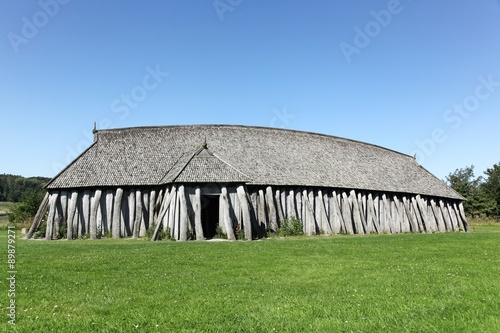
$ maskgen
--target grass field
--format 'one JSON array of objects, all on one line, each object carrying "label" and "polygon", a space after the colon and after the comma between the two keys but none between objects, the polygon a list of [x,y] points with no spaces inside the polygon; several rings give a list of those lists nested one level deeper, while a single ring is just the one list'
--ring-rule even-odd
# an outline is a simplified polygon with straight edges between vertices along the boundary
[{"label": "grass field", "polygon": [[15,204],[11,202],[4,202],[0,201],[0,226],[4,225],[8,222],[8,218],[7,214],[10,210],[10,209],[14,207]]},{"label": "grass field", "polygon": [[[186,242],[134,240],[60,241],[16,240],[16,326],[7,325],[8,286],[6,278],[0,278],[2,318],[8,330],[17,332],[295,332],[500,332],[500,223],[474,225],[474,233],[380,235],[276,239],[248,242]],[[0,233],[4,277],[8,277],[6,230]]]}]

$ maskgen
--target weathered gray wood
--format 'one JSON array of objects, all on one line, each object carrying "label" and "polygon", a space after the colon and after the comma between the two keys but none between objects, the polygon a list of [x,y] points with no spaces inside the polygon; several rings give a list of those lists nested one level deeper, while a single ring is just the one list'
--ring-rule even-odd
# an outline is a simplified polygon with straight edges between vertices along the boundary
[{"label": "weathered gray wood", "polygon": [[233,228],[229,210],[230,210],[230,206],[229,202],[227,189],[226,186],[221,186],[221,198],[223,209],[223,216],[224,224],[226,228],[226,233],[228,241],[229,240],[236,240],[236,239]]},{"label": "weathered gray wood", "polygon": [[360,209],[357,197],[355,190],[351,190],[349,199],[352,206],[352,213],[354,222],[355,232],[355,233],[360,234],[365,234],[365,231],[363,227],[362,218]]},{"label": "weathered gray wood", "polygon": [[281,226],[281,223],[284,219],[285,218],[283,212],[281,201],[281,193],[279,189],[275,192],[276,206],[278,213],[279,226]]},{"label": "weathered gray wood", "polygon": [[148,220],[148,224],[149,222],[148,228],[154,228],[155,226],[155,218],[156,198],[156,189],[155,191],[154,189],[150,191],[149,198],[148,215],[149,213]]},{"label": "weathered gray wood", "polygon": [[273,232],[277,232],[278,230],[277,216],[276,207],[274,203],[274,198],[272,189],[270,186],[266,187],[266,201],[268,210],[269,224],[269,229]]},{"label": "weathered gray wood", "polygon": [[322,198],[319,197],[318,192],[319,191],[314,191],[312,192],[314,196],[311,201],[311,205],[313,208],[314,217],[316,222],[317,227],[316,229],[318,232],[320,234],[324,232],[323,227],[323,217],[321,213],[320,206]]},{"label": "weathered gray wood", "polygon": [[287,214],[288,218],[292,218],[297,217],[295,206],[295,194],[293,189],[289,189],[287,197]]},{"label": "weathered gray wood", "polygon": [[366,202],[367,210],[367,226],[368,224],[370,231],[368,232],[378,232],[377,227],[376,219],[376,215],[374,207],[374,202],[373,197],[371,193],[369,193],[367,199],[367,204]]},{"label": "weathered gray wood", "polygon": [[171,237],[178,239],[178,236],[175,235],[178,234],[178,230],[176,228],[176,218],[178,211],[175,210],[178,208],[177,201],[178,203],[178,197],[177,186],[173,185],[171,189],[172,195],[172,201],[169,208],[168,209],[168,215],[165,216],[167,224],[166,222],[164,225],[165,228],[170,230]]},{"label": "weathered gray wood", "polygon": [[394,202],[397,214],[397,228],[398,232],[400,232],[405,233],[410,231],[410,227],[408,221],[408,219],[405,219],[406,214],[404,209],[402,200],[396,195],[394,195],[393,198],[393,202]]},{"label": "weathered gray wood", "polygon": [[375,215],[374,221],[376,230],[377,230],[377,233],[380,234],[383,232],[382,223],[380,211],[381,202],[380,197],[377,193],[373,199],[373,204]]},{"label": "weathered gray wood", "polygon": [[252,231],[250,211],[250,206],[247,197],[245,189],[243,185],[241,185],[237,187],[238,200],[239,198],[240,205],[242,212],[243,225],[245,237],[246,240],[252,240]]},{"label": "weathered gray wood", "polygon": [[457,218],[455,211],[452,206],[448,201],[447,204],[446,203],[450,215],[453,227],[453,231],[458,231],[459,229]]},{"label": "weathered gray wood", "polygon": [[[160,229],[166,222],[164,219],[175,196],[176,191],[173,189],[170,191],[167,189],[164,193],[162,202],[160,208],[154,232],[152,236],[152,241],[156,240]],[[166,227],[163,228],[166,229]],[[172,236],[172,234],[169,235]]]},{"label": "weathered gray wood", "polygon": [[37,230],[42,221],[43,217],[46,213],[49,205],[49,199],[50,195],[47,191],[38,209],[32,224],[26,236],[27,240],[28,239],[32,238],[33,233]]},{"label": "weathered gray wood", "polygon": [[82,214],[81,214],[83,219],[82,222],[82,228],[81,235],[87,234],[89,233],[90,219],[90,207],[91,193],[89,190],[85,190],[82,199]]},{"label": "weathered gray wood", "polygon": [[348,197],[346,192],[342,190],[342,215],[344,222],[345,227],[346,229],[346,233],[350,234],[354,234],[354,230],[352,216],[352,211],[351,204]]},{"label": "weathered gray wood", "polygon": [[323,194],[323,201],[324,213],[326,217],[326,222],[328,230],[328,233],[326,234],[330,235],[333,233],[332,224],[330,213],[330,207],[329,209],[330,203],[329,197],[330,199],[330,197],[327,191],[326,190]]},{"label": "weathered gray wood", "polygon": [[174,236],[176,240],[180,240],[180,233],[182,232],[180,224],[181,222],[181,210],[180,206],[181,204],[180,199],[181,201],[180,195],[179,188],[177,188],[174,204],[174,218],[172,222],[172,231]]},{"label": "weathered gray wood", "polygon": [[424,222],[426,229],[427,232],[431,233],[436,231],[437,229],[435,222],[428,214],[428,206],[426,202],[426,199],[422,198],[419,194],[416,197],[419,209],[420,209]]},{"label": "weathered gray wood", "polygon": [[105,210],[105,215],[103,212],[103,216],[105,216],[105,220],[103,222],[103,233],[105,234],[109,232],[111,232],[112,228],[113,212],[113,208],[114,194],[112,190],[107,190],[105,200],[106,200],[105,205],[106,209]]},{"label": "weathered gray wood", "polygon": [[459,211],[461,216],[465,232],[469,232],[470,230],[469,226],[464,209],[463,205],[461,202],[458,207],[459,207]]},{"label": "weathered gray wood", "polygon": [[67,209],[68,205],[68,195],[67,191],[61,191],[60,194],[60,202],[62,213],[62,222],[65,223],[66,223],[68,215]]},{"label": "weathered gray wood", "polygon": [[439,202],[439,208],[440,212],[443,217],[445,225],[447,231],[449,231],[453,230],[453,228],[449,214],[447,209],[446,208],[444,201],[440,199]]},{"label": "weathered gray wood", "polygon": [[282,207],[283,215],[285,219],[289,218],[289,213],[287,209],[287,201],[286,190],[282,190],[280,193],[281,198],[280,202]]},{"label": "weathered gray wood", "polygon": [[321,190],[318,190],[317,197],[318,198],[317,203],[316,209],[319,210],[319,213],[321,217],[321,228],[325,235],[330,235],[332,234],[332,230],[329,221],[326,207],[325,206],[324,198],[323,194]]},{"label": "weathered gray wood", "polygon": [[390,200],[391,210],[391,218],[389,221],[389,229],[391,230],[391,234],[396,234],[400,233],[398,215],[398,207],[397,209],[395,200],[387,199]]},{"label": "weathered gray wood", "polygon": [[316,226],[314,212],[313,208],[314,198],[314,193],[311,191],[303,190],[302,202],[305,213],[305,218],[303,222],[304,224],[305,233],[308,235],[316,235]]},{"label": "weathered gray wood", "polygon": [[111,225],[112,237],[115,238],[120,238],[121,224],[121,208],[123,192],[123,189],[117,187],[116,192],[114,199],[113,212],[113,216]]},{"label": "weathered gray wood", "polygon": [[302,192],[301,199],[302,211],[301,215],[301,219],[303,227],[303,233],[306,234],[307,234],[308,228],[308,211],[306,205],[306,201],[308,197],[308,193],[306,189],[302,189],[301,192]]},{"label": "weathered gray wood", "polygon": [[[101,193],[101,197],[97,205],[97,214],[96,218],[97,230],[97,238],[100,238],[103,234],[103,209],[105,215],[105,192],[103,196]],[[104,218],[105,220],[105,216],[104,214]]]},{"label": "weathered gray wood", "polygon": [[441,232],[445,232],[447,230],[446,229],[443,217],[441,213],[436,204],[436,201],[433,199],[430,200],[430,205],[435,218],[437,227],[437,231]]},{"label": "weathered gray wood", "polygon": [[[259,230],[262,234],[266,232],[268,228],[268,218],[266,214],[265,197],[264,192],[261,188],[258,193],[258,218]],[[229,208],[229,203],[228,206]]]},{"label": "weathered gray wood", "polygon": [[459,229],[459,231],[465,231],[464,223],[463,223],[461,215],[458,207],[456,203],[454,201],[453,206],[453,208],[456,216]]},{"label": "weathered gray wood", "polygon": [[89,231],[90,239],[96,239],[97,237],[97,212],[100,201],[102,191],[100,189],[96,189],[91,199],[90,216],[89,227]]},{"label": "weathered gray wood", "polygon": [[406,214],[409,220],[410,226],[410,231],[414,233],[416,233],[420,232],[417,220],[412,210],[412,205],[410,201],[405,197],[407,196],[403,196],[403,204],[405,211]]},{"label": "weathered gray wood", "polygon": [[367,234],[371,234],[373,231],[373,226],[372,221],[368,218],[368,214],[367,195],[364,193],[358,193],[358,202],[360,207],[362,218],[362,220],[366,235]]},{"label": "weathered gray wood", "polygon": [[419,228],[419,232],[421,233],[425,233],[426,231],[425,227],[423,223],[421,214],[419,209],[418,206],[417,200],[415,196],[412,196],[411,198],[411,202],[413,213],[415,217]]},{"label": "weathered gray wood", "polygon": [[142,211],[141,216],[139,233],[139,237],[143,237],[146,236],[147,229],[149,228],[149,191],[145,190],[146,191],[142,191],[142,200],[141,209]]},{"label": "weathered gray wood", "polygon": [[59,192],[54,192],[50,194],[49,203],[49,211],[47,220],[46,231],[46,236],[45,238],[50,241],[53,237],[54,224],[55,222],[56,208],[57,201],[59,194]]},{"label": "weathered gray wood", "polygon": [[127,236],[134,236],[134,231],[136,216],[136,193],[135,189],[130,189],[127,199],[128,199],[128,219],[126,224],[125,225],[126,232]]},{"label": "weathered gray wood", "polygon": [[382,194],[380,202],[379,211],[379,215],[381,230],[382,233],[390,233],[390,230],[388,222],[388,212],[387,212],[389,205],[387,199],[386,194]]},{"label": "weathered gray wood", "polygon": [[130,212],[134,211],[133,221],[131,218],[132,224],[133,222],[132,231],[132,237],[134,238],[138,238],[140,234],[141,223],[142,217],[142,193],[140,189],[137,189],[133,195],[131,190],[131,196],[130,194],[129,198],[135,198],[134,203],[129,200],[129,204],[133,205],[133,209],[128,208]]},{"label": "weathered gray wood", "polygon": [[74,190],[73,192],[72,190],[71,196],[69,200],[68,214],[67,225],[67,239],[72,241],[73,237],[73,228],[77,207],[78,195],[78,191]]},{"label": "weathered gray wood", "polygon": [[201,214],[201,190],[199,186],[196,186],[195,190],[195,194],[193,204],[195,226],[195,230],[196,238],[198,240],[204,240],[204,234],[202,225]]},{"label": "weathered gray wood", "polygon": [[339,234],[341,231],[341,224],[342,226],[341,218],[342,220],[340,209],[337,198],[337,194],[335,190],[332,193],[332,195],[329,200],[330,200],[329,208],[330,210],[330,223],[332,231],[335,234]]},{"label": "weathered gray wood", "polygon": [[186,198],[185,194],[184,185],[179,185],[178,190],[178,194],[180,201],[180,213],[179,240],[182,241],[186,241],[188,236],[188,218],[187,209]]}]

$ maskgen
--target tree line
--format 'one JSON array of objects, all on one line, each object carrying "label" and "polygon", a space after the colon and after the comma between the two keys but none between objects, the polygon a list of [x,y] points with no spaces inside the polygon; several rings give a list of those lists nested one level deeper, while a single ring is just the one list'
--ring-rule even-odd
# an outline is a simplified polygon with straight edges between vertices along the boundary
[{"label": "tree line", "polygon": [[483,176],[476,177],[474,173],[474,165],[468,166],[464,168],[455,170],[446,177],[447,184],[467,199],[464,203],[464,208],[467,215],[474,217],[500,217],[500,162],[485,171]]},{"label": "tree line", "polygon": [[34,193],[45,193],[43,186],[49,182],[50,178],[40,177],[33,177],[27,178],[20,176],[8,174],[0,174],[0,201],[19,202],[23,201],[25,197]]}]

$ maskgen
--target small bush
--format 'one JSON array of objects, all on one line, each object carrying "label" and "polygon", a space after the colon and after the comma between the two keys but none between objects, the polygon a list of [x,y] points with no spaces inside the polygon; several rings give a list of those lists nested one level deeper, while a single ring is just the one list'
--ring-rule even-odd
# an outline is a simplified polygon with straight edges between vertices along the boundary
[{"label": "small bush", "polygon": [[289,236],[299,236],[304,234],[303,231],[303,227],[302,223],[300,219],[296,217],[291,217],[293,218],[288,218],[283,220],[280,222],[280,226],[277,233],[280,236],[286,237]]},{"label": "small bush", "polygon": [[[163,228],[160,229],[157,235],[156,240],[161,240],[165,239],[170,240],[172,239],[170,235],[170,228],[167,227],[166,230],[163,230]],[[146,235],[146,237],[150,239],[152,238],[155,230],[155,228],[151,227],[147,230]]]},{"label": "small bush", "polygon": [[245,240],[245,233],[243,229],[242,229],[240,225],[238,225],[235,230],[235,236],[237,240]]},{"label": "small bush", "polygon": [[38,226],[40,227],[33,233],[33,238],[45,238],[46,234],[46,223],[41,224],[43,225]]}]

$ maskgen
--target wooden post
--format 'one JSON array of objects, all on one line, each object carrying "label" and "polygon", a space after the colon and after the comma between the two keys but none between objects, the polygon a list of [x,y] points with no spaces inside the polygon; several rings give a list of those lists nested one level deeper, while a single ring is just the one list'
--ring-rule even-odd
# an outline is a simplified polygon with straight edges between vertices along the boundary
[{"label": "wooden post", "polygon": [[317,197],[317,202],[316,208],[319,212],[319,214],[321,217],[321,228],[324,233],[324,234],[328,235],[332,234],[332,229],[331,229],[326,210],[325,205],[323,194],[321,190],[318,190]]},{"label": "wooden post", "polygon": [[329,206],[330,212],[330,222],[333,234],[337,234],[341,232],[341,223],[342,225],[341,219],[342,219],[339,205],[337,199],[337,194],[335,190],[333,190],[332,195],[330,198],[330,202]]},{"label": "wooden post", "polygon": [[290,218],[296,217],[297,216],[295,208],[295,196],[293,188],[288,191],[288,195],[286,200],[287,202],[287,216]]},{"label": "wooden post", "polygon": [[67,225],[67,239],[72,241],[73,237],[73,222],[75,218],[76,209],[77,209],[78,192],[76,190],[72,191],[71,196],[69,200],[68,214]]},{"label": "wooden post", "polygon": [[97,212],[100,201],[101,195],[101,191],[100,189],[96,189],[94,193],[94,195],[91,199],[90,216],[89,229],[90,239],[96,239],[97,237]]},{"label": "wooden post", "polygon": [[154,227],[155,227],[155,216],[156,196],[156,189],[155,191],[154,189],[150,191],[149,200],[149,204],[148,211],[149,215],[148,220],[149,224],[148,229]]},{"label": "wooden post", "polygon": [[53,236],[53,232],[55,220],[56,210],[56,204],[59,194],[59,192],[54,192],[50,194],[49,203],[49,211],[47,220],[46,231],[46,238],[47,240],[51,240]]},{"label": "wooden post", "polygon": [[365,230],[364,230],[362,221],[362,217],[359,206],[355,190],[351,190],[349,199],[351,203],[353,211],[352,212],[354,222],[355,232],[355,233],[360,234],[365,234]]},{"label": "wooden post", "polygon": [[418,207],[417,201],[415,196],[412,196],[411,199],[411,203],[413,212],[416,218],[416,221],[419,228],[419,232],[423,233],[427,232],[426,231],[425,227],[422,221],[422,217]]},{"label": "wooden post", "polygon": [[81,235],[89,233],[90,221],[90,192],[89,190],[85,190],[82,199],[82,215],[83,219],[82,230]]},{"label": "wooden post", "polygon": [[266,215],[265,198],[263,189],[259,189],[258,194],[258,221],[259,231],[262,237],[267,231],[268,227],[268,219]]},{"label": "wooden post", "polygon": [[[172,189],[172,191],[168,192],[168,190],[165,191],[158,216],[157,217],[157,222],[155,223],[156,227],[151,240],[153,241],[157,239],[158,232],[162,225],[166,223],[166,221],[164,221],[165,216],[166,216],[168,211],[171,204],[174,199],[176,191]],[[170,236],[172,235],[171,233]]]},{"label": "wooden post", "polygon": [[283,221],[285,217],[282,209],[281,198],[280,190],[278,189],[275,194],[276,203],[276,207],[278,212],[279,225],[281,226],[281,221]]},{"label": "wooden post", "polygon": [[374,208],[374,202],[373,197],[371,193],[369,193],[367,199],[367,204],[366,202],[367,208],[367,225],[369,225],[369,232],[378,232],[378,223],[376,223],[376,214]]},{"label": "wooden post", "polygon": [[143,237],[146,236],[147,229],[149,228],[149,224],[153,222],[151,221],[150,223],[149,218],[149,190],[148,192],[147,190],[142,192],[142,196],[141,212],[142,210],[139,232],[139,237]]},{"label": "wooden post", "polygon": [[121,206],[123,191],[121,188],[117,188],[114,200],[113,211],[113,216],[111,226],[112,224],[112,237],[115,238],[120,238],[121,222]]},{"label": "wooden post", "polygon": [[180,208],[179,224],[179,240],[182,241],[186,241],[188,236],[188,224],[187,207],[185,194],[184,185],[179,185],[178,192]]},{"label": "wooden post", "polygon": [[459,229],[459,227],[456,214],[455,215],[455,211],[452,206],[448,201],[447,203],[447,208],[448,208],[451,219],[453,226],[453,231],[458,231]]},{"label": "wooden post", "polygon": [[346,192],[342,190],[342,214],[346,229],[346,232],[350,234],[354,234],[352,216],[352,211],[350,202]]},{"label": "wooden post", "polygon": [[459,207],[459,211],[463,222],[464,230],[465,232],[469,232],[470,230],[469,226],[464,209],[462,202],[461,201],[458,207]]},{"label": "wooden post", "polygon": [[367,195],[364,193],[358,193],[358,201],[361,213],[362,221],[364,229],[366,234],[371,234],[373,231],[373,225],[372,221],[368,218],[368,212]]},{"label": "wooden post", "polygon": [[380,212],[380,208],[381,204],[380,201],[380,197],[377,193],[373,199],[374,214],[375,212],[374,219],[375,227],[377,231],[378,234],[381,234],[383,232],[382,229],[382,222]]},{"label": "wooden post", "polygon": [[266,189],[266,200],[268,209],[269,225],[269,229],[274,232],[278,232],[277,216],[276,207],[274,203],[274,200],[272,188],[269,185]]},{"label": "wooden post", "polygon": [[306,212],[305,213],[305,226],[306,234],[310,236],[315,235],[316,235],[316,221],[314,213],[314,201],[315,199],[314,194],[312,190],[308,192],[307,190],[304,190],[303,201],[303,205]]},{"label": "wooden post", "polygon": [[103,222],[103,233],[106,234],[106,233],[111,231],[112,227],[111,226],[113,218],[113,192],[112,190],[108,190],[106,191],[105,202],[105,212],[103,212],[103,219],[106,218]]},{"label": "wooden post", "polygon": [[230,208],[228,197],[227,189],[226,186],[222,185],[221,188],[222,209],[223,213],[223,219],[226,230],[227,239],[230,240],[236,240],[231,219],[229,210]]},{"label": "wooden post", "polygon": [[[140,234],[141,223],[142,217],[142,193],[140,189],[137,189],[134,194],[132,190],[129,199],[129,204],[133,206],[132,210],[129,206],[129,210],[132,215],[132,211],[135,213],[131,218],[130,221],[134,221],[130,223],[132,224],[133,222],[132,231],[132,237],[134,238],[138,238]],[[134,202],[130,202],[131,198],[135,198]]]},{"label": "wooden post", "polygon": [[37,230],[48,208],[49,204],[49,199],[50,195],[47,191],[38,209],[32,224],[26,236],[27,240],[28,239],[32,238],[33,233]]},{"label": "wooden post", "polygon": [[193,206],[195,217],[194,216],[195,224],[195,229],[196,239],[201,241],[205,239],[203,229],[201,215],[201,190],[199,186],[196,186],[195,191],[195,195],[194,199]]},{"label": "wooden post", "polygon": [[246,192],[243,185],[241,185],[237,187],[237,191],[238,197],[242,211],[243,224],[245,236],[246,241],[247,240],[252,240],[252,228],[251,223],[250,206],[248,201],[247,198]]},{"label": "wooden post", "polygon": [[446,231],[446,227],[444,221],[443,216],[438,208],[434,199],[431,199],[430,202],[431,207],[436,221],[437,223],[437,230],[440,232],[444,232]]}]

